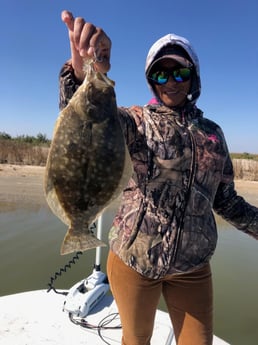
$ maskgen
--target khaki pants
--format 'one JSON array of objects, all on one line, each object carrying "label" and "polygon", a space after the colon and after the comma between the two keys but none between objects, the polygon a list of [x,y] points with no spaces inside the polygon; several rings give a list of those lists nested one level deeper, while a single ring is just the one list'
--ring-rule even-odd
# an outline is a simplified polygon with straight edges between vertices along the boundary
[{"label": "khaki pants", "polygon": [[204,267],[191,273],[176,275],[168,275],[160,279],[150,279],[143,276],[123,263],[119,257],[110,251],[107,264],[107,272],[112,293],[117,304],[121,320],[123,332],[122,345],[149,345],[153,330],[155,313],[161,294],[163,294],[173,326],[178,345],[211,345],[213,336],[212,321],[213,305],[211,272],[208,264]]}]

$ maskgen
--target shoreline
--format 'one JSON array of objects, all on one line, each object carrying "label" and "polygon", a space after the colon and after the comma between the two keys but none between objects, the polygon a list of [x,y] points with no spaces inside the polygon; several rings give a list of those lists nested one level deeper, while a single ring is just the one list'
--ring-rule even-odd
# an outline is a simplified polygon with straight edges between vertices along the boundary
[{"label": "shoreline", "polygon": [[[21,203],[29,203],[41,206],[47,206],[44,193],[44,177],[45,167],[43,166],[20,165],[6,164],[0,164],[0,204]],[[235,180],[235,185],[236,189],[240,195],[246,198],[246,200],[255,205],[258,206],[258,181],[240,180]]]},{"label": "shoreline", "polygon": [[44,177],[45,167],[37,166],[22,165],[0,164],[0,202],[1,210],[9,210],[13,205],[17,205],[26,206],[29,204],[36,206],[47,206],[44,193]]}]

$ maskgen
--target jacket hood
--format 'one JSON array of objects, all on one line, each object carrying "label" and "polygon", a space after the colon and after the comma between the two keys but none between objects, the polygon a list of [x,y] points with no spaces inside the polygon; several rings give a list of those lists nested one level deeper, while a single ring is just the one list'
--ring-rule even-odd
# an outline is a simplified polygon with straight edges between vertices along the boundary
[{"label": "jacket hood", "polygon": [[153,65],[156,60],[161,57],[161,51],[167,46],[178,46],[182,48],[186,52],[186,56],[188,56],[193,64],[194,70],[190,91],[188,95],[188,103],[195,104],[200,95],[201,89],[200,70],[199,61],[198,57],[189,41],[185,38],[174,34],[167,34],[155,42],[151,47],[148,53],[146,60],[145,69],[145,73],[147,80],[147,82],[153,94],[156,96],[155,92],[152,85],[148,80],[148,76],[150,69]]}]

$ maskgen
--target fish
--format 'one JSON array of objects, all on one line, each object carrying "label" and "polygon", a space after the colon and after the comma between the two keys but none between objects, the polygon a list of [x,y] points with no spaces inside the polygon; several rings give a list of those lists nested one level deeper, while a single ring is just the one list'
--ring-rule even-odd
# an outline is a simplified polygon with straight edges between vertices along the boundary
[{"label": "fish", "polygon": [[107,245],[95,236],[91,226],[114,200],[118,199],[129,180],[132,174],[132,165],[128,150],[118,116],[116,96],[114,89],[114,82],[102,73],[95,71],[92,61],[85,63],[86,76],[83,82],[76,91],[64,109],[60,112],[55,124],[45,170],[45,181],[44,185],[46,200],[51,210],[68,228],[59,253],[63,255],[74,252],[83,251],[101,246]]}]

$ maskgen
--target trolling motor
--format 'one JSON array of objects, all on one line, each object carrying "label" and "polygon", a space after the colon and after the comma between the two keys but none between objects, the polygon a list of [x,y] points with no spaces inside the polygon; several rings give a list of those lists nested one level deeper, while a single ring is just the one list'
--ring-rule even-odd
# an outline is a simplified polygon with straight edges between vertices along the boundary
[{"label": "trolling motor", "polygon": [[[101,247],[96,247],[96,257],[93,272],[91,275],[77,283],[69,290],[63,305],[63,310],[77,317],[84,318],[89,314],[90,310],[94,308],[103,297],[105,296],[109,289],[108,279],[105,273],[101,272],[100,267],[101,251]],[[97,222],[97,236],[100,240],[102,236],[102,216],[100,216]]]}]

